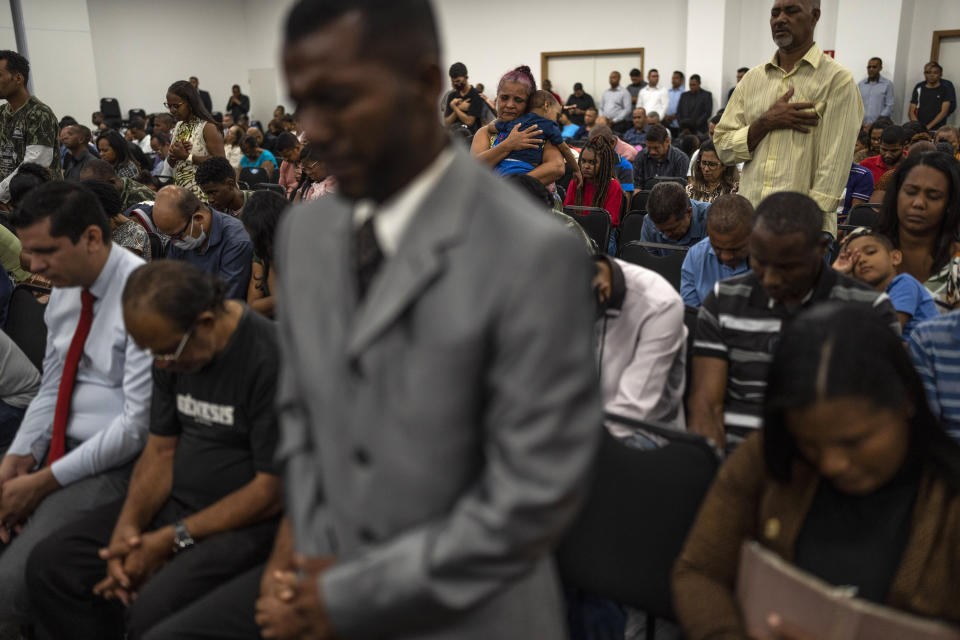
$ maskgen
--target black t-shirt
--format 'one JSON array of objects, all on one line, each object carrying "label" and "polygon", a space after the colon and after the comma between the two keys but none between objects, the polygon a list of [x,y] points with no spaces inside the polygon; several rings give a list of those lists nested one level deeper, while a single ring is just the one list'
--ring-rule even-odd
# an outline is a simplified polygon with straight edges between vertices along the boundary
[{"label": "black t-shirt", "polygon": [[[595,104],[593,98],[588,94],[584,93],[581,97],[577,97],[575,94],[571,94],[567,100],[566,105],[572,105],[579,109],[585,110],[589,108],[595,108]],[[572,123],[582,125],[584,124],[584,114],[573,114],[568,111],[568,115]]]},{"label": "black t-shirt", "polygon": [[200,510],[249,483],[257,472],[277,474],[274,455],[278,437],[278,428],[274,402],[278,370],[278,344],[274,324],[249,308],[245,310],[225,349],[200,371],[191,373],[175,373],[155,368],[150,432],[162,436],[179,436],[175,457],[172,498],[189,511]]},{"label": "black t-shirt", "polygon": [[[447,98],[446,106],[444,115],[446,117],[453,113],[453,109],[450,103],[456,98],[462,98],[470,102],[469,108],[466,111],[467,115],[474,116],[474,124],[468,127],[471,133],[475,133],[480,128],[484,102],[480,94],[472,85],[466,95],[460,96],[459,92],[455,90],[450,92]],[[461,123],[458,118],[452,125]]]},{"label": "black t-shirt", "polygon": [[[952,85],[941,80],[940,85],[934,88],[926,87],[925,83],[921,82],[916,85],[912,94],[910,102],[918,106],[917,117],[918,121],[926,126],[940,113],[944,102],[954,102],[956,98]],[[945,124],[945,119],[940,121],[939,125]]]}]

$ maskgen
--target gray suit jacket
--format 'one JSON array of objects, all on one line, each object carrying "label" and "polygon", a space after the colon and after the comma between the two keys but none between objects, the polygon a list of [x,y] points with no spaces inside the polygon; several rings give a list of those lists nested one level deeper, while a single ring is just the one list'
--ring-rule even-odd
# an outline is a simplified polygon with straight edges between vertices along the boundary
[{"label": "gray suit jacket", "polygon": [[566,636],[562,603],[549,553],[580,504],[601,426],[599,387],[593,362],[591,268],[579,242],[548,213],[536,210],[524,197],[460,152],[411,222],[396,253],[383,267],[359,306],[351,259],[352,205],[334,196],[291,210],[281,228],[276,251],[282,366],[278,395],[290,517],[298,550],[309,555],[335,554],[339,562],[321,577],[322,592],[334,627],[341,637],[469,640],[554,639]]}]

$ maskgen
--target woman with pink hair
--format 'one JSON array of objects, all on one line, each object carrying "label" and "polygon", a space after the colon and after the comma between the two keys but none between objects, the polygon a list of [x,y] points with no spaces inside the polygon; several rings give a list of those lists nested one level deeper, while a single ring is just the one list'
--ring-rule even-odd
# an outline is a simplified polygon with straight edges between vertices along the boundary
[{"label": "woman with pink hair", "polygon": [[[543,159],[541,164],[533,169],[528,175],[537,179],[544,184],[552,183],[564,174],[564,160],[556,146],[543,140],[541,130],[533,124],[526,129],[514,128],[508,134],[502,133],[496,136],[489,136],[479,132],[474,137],[470,153],[487,165],[494,167],[513,151],[536,148],[543,144]],[[507,122],[517,119],[528,111],[530,97],[536,90],[536,82],[528,66],[520,66],[506,73],[500,80],[497,90],[496,102],[498,119]]]}]

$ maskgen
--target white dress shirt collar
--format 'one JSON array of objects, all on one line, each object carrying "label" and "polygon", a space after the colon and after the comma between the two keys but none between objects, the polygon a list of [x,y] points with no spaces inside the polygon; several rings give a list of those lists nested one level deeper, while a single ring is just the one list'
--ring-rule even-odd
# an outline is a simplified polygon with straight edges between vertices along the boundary
[{"label": "white dress shirt collar", "polygon": [[455,153],[452,147],[448,145],[437,156],[432,163],[400,191],[378,207],[374,201],[368,199],[358,201],[354,208],[353,218],[354,228],[359,228],[369,217],[374,216],[374,232],[381,250],[385,256],[390,257],[396,253],[403,235],[424,200],[440,180],[453,161]]}]

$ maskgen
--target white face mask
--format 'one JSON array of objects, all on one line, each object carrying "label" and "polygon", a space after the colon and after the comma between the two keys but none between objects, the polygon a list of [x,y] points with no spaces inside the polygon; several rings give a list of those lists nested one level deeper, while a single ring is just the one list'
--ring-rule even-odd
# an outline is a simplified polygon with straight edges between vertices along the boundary
[{"label": "white face mask", "polygon": [[184,237],[173,241],[173,245],[179,249],[186,251],[197,249],[202,245],[206,238],[204,230],[201,223],[201,232],[198,238],[191,237],[194,221],[191,220],[190,230]]}]

